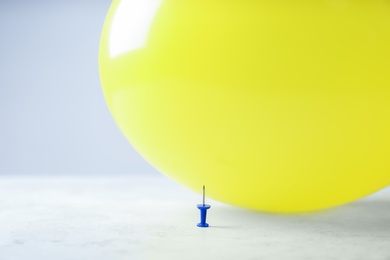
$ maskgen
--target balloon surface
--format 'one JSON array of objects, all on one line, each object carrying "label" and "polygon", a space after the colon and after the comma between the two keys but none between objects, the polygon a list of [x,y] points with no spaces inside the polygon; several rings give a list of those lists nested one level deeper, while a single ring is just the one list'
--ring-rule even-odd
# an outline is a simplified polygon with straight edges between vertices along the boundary
[{"label": "balloon surface", "polygon": [[101,37],[99,58],[101,81],[108,106],[120,129],[142,156],[164,174],[195,191],[201,191],[202,185],[206,185],[208,197],[230,204],[270,212],[304,212],[327,208],[354,201],[390,185],[390,0],[292,0],[114,0],[108,14]]}]

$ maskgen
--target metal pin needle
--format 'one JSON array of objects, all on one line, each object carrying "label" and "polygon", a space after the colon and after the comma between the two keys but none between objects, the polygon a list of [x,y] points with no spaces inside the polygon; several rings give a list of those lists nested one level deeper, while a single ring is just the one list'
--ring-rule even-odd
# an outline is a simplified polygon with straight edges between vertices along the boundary
[{"label": "metal pin needle", "polygon": [[205,206],[205,185],[203,185],[203,206]]}]

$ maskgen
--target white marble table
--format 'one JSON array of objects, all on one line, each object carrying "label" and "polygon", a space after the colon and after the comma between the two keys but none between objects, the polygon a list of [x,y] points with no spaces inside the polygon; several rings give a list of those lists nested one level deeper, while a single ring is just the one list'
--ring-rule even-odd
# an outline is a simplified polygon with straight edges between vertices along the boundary
[{"label": "white marble table", "polygon": [[259,259],[335,259],[390,260],[390,190],[388,189],[354,203],[325,212],[305,215],[284,216],[259,213],[233,207],[209,200],[212,207],[209,211],[208,222],[213,226],[205,229],[195,227],[200,217],[196,204],[200,202],[201,197],[160,175],[152,175],[78,177],[74,176],[50,177],[0,177],[0,260],[36,260],[91,259],[95,260],[180,259],[226,260]]}]

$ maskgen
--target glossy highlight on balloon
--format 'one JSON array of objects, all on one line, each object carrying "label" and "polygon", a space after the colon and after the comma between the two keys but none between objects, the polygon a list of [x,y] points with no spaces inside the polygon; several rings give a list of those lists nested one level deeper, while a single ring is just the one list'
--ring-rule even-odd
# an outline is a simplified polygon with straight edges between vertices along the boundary
[{"label": "glossy highlight on balloon", "polygon": [[282,213],[305,212],[338,206],[361,198],[388,186],[390,182],[390,3],[386,0],[359,1],[351,0],[286,1],[282,0],[228,0],[114,0],[107,16],[101,37],[99,59],[101,81],[108,106],[121,131],[144,158],[165,175],[195,191],[202,185],[208,186],[208,197],[230,204],[257,210]]}]

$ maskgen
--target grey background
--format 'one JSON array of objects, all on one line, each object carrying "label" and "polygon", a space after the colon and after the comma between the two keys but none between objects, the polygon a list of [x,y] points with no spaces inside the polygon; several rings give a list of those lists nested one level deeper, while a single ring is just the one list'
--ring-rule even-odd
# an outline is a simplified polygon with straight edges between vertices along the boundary
[{"label": "grey background", "polygon": [[125,139],[116,126],[106,106],[101,89],[98,68],[98,49],[101,30],[111,0],[50,1],[46,0],[0,0],[0,175],[33,174],[116,174],[151,173],[156,171],[142,159]]}]

